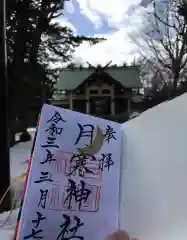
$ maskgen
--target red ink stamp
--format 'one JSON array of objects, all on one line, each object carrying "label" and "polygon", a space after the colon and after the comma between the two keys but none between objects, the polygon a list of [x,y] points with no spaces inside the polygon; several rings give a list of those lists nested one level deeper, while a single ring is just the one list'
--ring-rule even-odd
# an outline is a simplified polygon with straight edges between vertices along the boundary
[{"label": "red ink stamp", "polygon": [[100,180],[102,179],[102,169],[100,169],[100,164],[98,159],[94,156],[78,154],[73,154],[67,158],[66,157],[65,165],[65,169],[64,174],[68,176],[78,176],[84,178],[88,178]]}]

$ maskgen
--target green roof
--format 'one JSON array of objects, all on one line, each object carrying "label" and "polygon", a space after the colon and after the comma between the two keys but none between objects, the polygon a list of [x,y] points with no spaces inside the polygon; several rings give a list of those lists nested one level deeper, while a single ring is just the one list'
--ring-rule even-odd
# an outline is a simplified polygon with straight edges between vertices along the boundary
[{"label": "green roof", "polygon": [[[86,80],[89,76],[95,72],[95,68],[90,68],[76,69],[76,68],[72,70],[70,69],[65,69],[61,71],[55,87],[58,90],[71,90],[75,89]],[[141,88],[141,84],[139,74],[139,69],[136,67],[109,67],[104,70],[104,71],[121,84],[126,88]]]}]

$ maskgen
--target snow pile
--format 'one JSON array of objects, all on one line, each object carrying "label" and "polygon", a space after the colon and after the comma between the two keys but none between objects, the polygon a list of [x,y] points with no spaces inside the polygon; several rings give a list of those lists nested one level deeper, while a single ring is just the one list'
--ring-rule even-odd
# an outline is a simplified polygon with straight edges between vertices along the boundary
[{"label": "snow pile", "polygon": [[[16,145],[10,149],[10,153],[11,169],[10,168],[11,174],[11,180],[13,181],[16,177],[20,176],[24,173],[26,172],[28,165],[28,159],[30,155],[33,142],[34,141],[29,141],[31,142],[21,143],[20,143]],[[19,185],[18,191],[19,190],[17,198],[18,197],[19,199],[22,193],[23,180],[20,180],[15,183]],[[34,138],[35,130],[36,129],[29,129],[29,131],[32,136],[32,138]],[[13,187],[13,191],[15,190],[15,186],[16,186],[14,183]]]},{"label": "snow pile", "polygon": [[[30,154],[32,146],[32,141],[25,143],[20,143],[10,149],[10,154],[11,170],[10,168],[11,174],[11,180],[12,180],[18,176],[22,175],[27,169],[28,163],[28,158]],[[5,240],[12,240],[16,223],[17,218],[18,210],[14,210],[9,217],[9,212],[4,213],[0,215],[0,226],[3,226],[0,230],[0,239]],[[23,180],[19,180],[17,183],[19,187],[18,189],[19,191],[17,197],[16,195],[16,199],[20,199],[21,197],[23,184],[24,184]],[[31,132],[32,137],[34,137],[35,130],[33,129],[29,129],[30,134]],[[12,191],[15,192],[15,185],[16,187],[15,183],[12,188]],[[8,220],[4,226],[4,224],[4,223],[7,219],[9,219]]]},{"label": "snow pile", "polygon": [[[185,107],[187,99],[187,94],[184,95],[172,101],[160,105],[142,114],[136,118],[122,125],[124,141],[123,154],[123,162],[121,186],[121,196],[120,227],[127,230],[134,236],[142,240],[187,240],[187,230],[186,226],[187,220],[187,192],[186,188],[187,184],[187,111]],[[20,144],[11,149],[11,172],[13,177],[23,173],[27,167],[25,162],[28,158],[32,143]],[[9,221],[0,232],[0,239],[7,240],[11,239],[11,235],[15,226],[16,216],[15,210]],[[0,216],[0,221],[6,218],[7,212]]]},{"label": "snow pile", "polygon": [[[11,214],[9,218],[9,212],[6,212],[2,214],[0,214],[0,226],[2,226],[3,224],[3,227],[1,227],[0,232],[0,239],[3,240],[11,240],[13,239],[14,231],[16,224],[17,217],[18,213],[18,210],[14,210]],[[8,220],[5,225],[4,224],[7,219],[8,219]]]}]

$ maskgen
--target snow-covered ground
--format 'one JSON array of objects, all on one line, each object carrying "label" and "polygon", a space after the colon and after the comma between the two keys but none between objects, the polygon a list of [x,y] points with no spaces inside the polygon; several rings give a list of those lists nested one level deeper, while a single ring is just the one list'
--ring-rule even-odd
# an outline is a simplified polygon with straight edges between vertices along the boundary
[{"label": "snow-covered ground", "polygon": [[[30,154],[32,146],[32,141],[25,143],[20,143],[10,149],[10,153],[11,169],[10,168],[11,174],[11,180],[12,180],[18,176],[22,175],[27,169],[28,163],[28,158]],[[4,213],[0,215],[0,226],[5,222],[7,218],[8,218],[9,220],[0,230],[0,239],[5,240],[13,239],[12,238],[14,232],[16,221],[18,210],[14,210],[10,216],[10,218],[9,219],[8,217],[9,214],[10,213]],[[16,197],[16,198],[20,199],[22,193],[23,181],[24,180],[19,180],[16,184],[18,184],[18,189],[19,191]],[[31,132],[32,137],[34,137],[35,129],[29,129],[30,134]],[[13,193],[15,191],[15,187],[16,185],[14,184],[12,188]]]},{"label": "snow-covered ground", "polygon": [[[187,94],[173,100],[162,104],[143,113],[139,116],[130,121],[122,125],[124,141],[123,146],[123,161],[121,187],[120,218],[120,227],[129,231],[135,237],[137,237],[141,240],[187,240],[187,172],[187,112],[186,108]],[[11,149],[11,176],[13,178],[21,174],[27,169],[27,165],[26,161],[30,153],[32,142],[27,143],[20,143]],[[0,239],[5,240],[10,240],[14,230],[17,212],[14,211],[8,223],[4,226],[0,232]],[[8,214],[9,213],[5,213],[0,216],[0,225]]]}]

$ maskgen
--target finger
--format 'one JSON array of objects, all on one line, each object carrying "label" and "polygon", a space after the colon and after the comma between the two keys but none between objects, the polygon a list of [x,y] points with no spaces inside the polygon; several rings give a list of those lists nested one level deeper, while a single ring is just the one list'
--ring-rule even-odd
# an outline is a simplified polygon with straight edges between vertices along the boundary
[{"label": "finger", "polygon": [[124,231],[119,231],[117,232],[116,232],[108,236],[105,240],[130,240],[128,233]]}]

